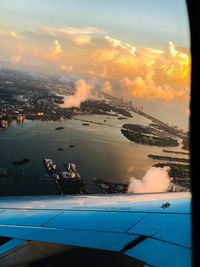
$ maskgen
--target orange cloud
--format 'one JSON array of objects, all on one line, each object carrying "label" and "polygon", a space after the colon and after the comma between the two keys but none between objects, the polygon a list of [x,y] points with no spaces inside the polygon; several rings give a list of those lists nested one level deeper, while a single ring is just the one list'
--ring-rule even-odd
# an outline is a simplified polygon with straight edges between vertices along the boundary
[{"label": "orange cloud", "polygon": [[108,94],[112,94],[112,87],[110,82],[109,81],[105,81],[102,88],[101,89],[102,92]]},{"label": "orange cloud", "polygon": [[[27,62],[31,63],[30,69],[43,68],[45,67],[47,71],[58,71],[61,73],[70,73],[74,72],[74,76],[83,75],[82,78],[93,79],[98,79],[104,82],[102,90],[109,93],[115,93],[114,87],[112,88],[113,81],[115,81],[115,85],[119,84],[121,91],[132,97],[144,99],[157,99],[169,101],[179,100],[189,101],[190,97],[190,79],[191,57],[187,51],[178,47],[171,41],[162,49],[154,49],[147,47],[137,47],[133,44],[127,43],[122,40],[113,38],[102,30],[94,27],[84,27],[80,28],[70,27],[60,28],[41,27],[39,36],[43,35],[43,38],[53,38],[53,42],[50,48],[45,44],[48,42],[38,43],[38,38],[34,39],[35,35],[30,33],[26,39],[16,38],[16,32],[7,33],[0,31],[1,41],[1,47],[8,60],[19,66],[23,55],[23,65]],[[7,38],[3,38],[4,35],[13,38],[12,42],[8,42]],[[22,48],[20,51],[18,47]]]},{"label": "orange cloud", "polygon": [[78,45],[83,45],[90,44],[92,39],[92,37],[94,37],[98,35],[104,34],[105,32],[95,27],[85,27],[81,28],[69,27],[59,29],[57,28],[44,27],[46,26],[40,28],[40,31],[44,33],[49,34],[53,36],[60,36],[64,38],[66,38],[72,41]]},{"label": "orange cloud", "polygon": [[17,35],[16,32],[12,31],[10,32],[6,32],[0,31],[0,36],[5,36],[9,37],[16,38]]},{"label": "orange cloud", "polygon": [[83,36],[75,37],[73,40],[76,44],[81,45],[90,44],[91,42],[91,37],[88,35],[81,35]]},{"label": "orange cloud", "polygon": [[150,76],[147,75],[146,79],[143,79],[143,78],[139,76],[132,80],[126,77],[124,78],[120,81],[120,88],[130,95],[137,98],[152,99],[157,99],[172,100],[173,98],[173,92],[169,87],[168,90],[167,90],[159,86],[156,86],[153,80]]},{"label": "orange cloud", "polygon": [[103,78],[109,77],[108,76],[108,68],[106,63],[103,67],[103,70],[101,74],[99,75]]},{"label": "orange cloud", "polygon": [[69,73],[73,71],[73,66],[61,65],[60,68],[61,71],[65,73]]},{"label": "orange cloud", "polygon": [[189,107],[188,106],[185,110],[185,114],[189,117],[191,113],[191,111]]},{"label": "orange cloud", "polygon": [[59,54],[61,54],[63,51],[60,44],[59,44],[58,40],[55,40],[53,44],[53,47],[49,49],[50,53],[51,53],[50,55],[53,59],[57,59]]},{"label": "orange cloud", "polygon": [[105,41],[106,40],[113,45],[113,47],[119,48],[123,49],[128,50],[131,55],[135,55],[136,47],[124,42],[123,42],[120,40],[109,37],[111,36],[106,35],[105,37]]},{"label": "orange cloud", "polygon": [[13,30],[10,34],[12,37],[16,38],[17,35],[16,34]]},{"label": "orange cloud", "polygon": [[42,26],[44,27],[40,27],[40,30],[43,32],[50,33],[48,34],[55,35],[59,34],[68,35],[93,35],[101,33],[102,34],[106,32],[102,30],[95,27],[88,27],[88,26],[80,28],[71,27],[61,28],[62,29],[57,28],[53,28]]},{"label": "orange cloud", "polygon": [[152,71],[149,71],[145,77],[146,78],[143,78],[139,76],[132,80],[127,77],[123,78],[120,82],[120,88],[126,93],[127,93],[132,96],[137,98],[150,99],[156,99],[168,101],[175,100],[189,100],[189,90],[186,88],[178,87],[180,88],[174,88],[169,85],[165,82],[162,86],[156,84],[153,77],[156,74]]},{"label": "orange cloud", "polygon": [[11,57],[11,60],[12,64],[17,64],[21,62],[22,61],[22,57],[19,55],[15,55]]},{"label": "orange cloud", "polygon": [[[133,61],[133,65],[129,64],[129,72],[127,68],[127,75],[123,72],[124,76],[120,80],[120,87],[122,91],[129,95],[137,98],[150,99],[158,99],[168,101],[175,100],[179,100],[190,101],[190,70],[191,64],[190,55],[179,50],[175,48],[174,44],[171,42],[169,42],[164,51],[161,51],[148,48],[138,48],[136,51],[136,55]],[[125,64],[122,60],[120,65]]]}]

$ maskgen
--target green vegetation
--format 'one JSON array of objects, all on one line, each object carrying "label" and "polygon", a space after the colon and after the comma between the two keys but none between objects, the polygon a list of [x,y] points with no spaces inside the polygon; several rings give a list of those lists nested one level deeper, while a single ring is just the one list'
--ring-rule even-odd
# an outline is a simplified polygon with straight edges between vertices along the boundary
[{"label": "green vegetation", "polygon": [[144,126],[136,124],[125,124],[124,123],[123,128],[128,130],[137,132],[143,134],[154,134],[155,132],[155,130],[148,126]]},{"label": "green vegetation", "polygon": [[189,150],[190,149],[189,145],[190,146],[189,142],[189,138],[183,138],[182,143],[183,144],[182,149],[185,150]]},{"label": "green vegetation", "polygon": [[145,135],[139,132],[127,130],[125,129],[121,129],[122,134],[128,139],[136,143],[148,145],[157,146],[177,146],[179,145],[176,139],[175,139],[168,137],[160,137]]},{"label": "green vegetation", "polygon": [[191,184],[190,173],[190,166],[191,165],[187,164],[171,163],[165,162],[167,163],[158,163],[153,165],[153,167],[159,167],[163,168],[165,166],[169,166],[170,168],[169,172],[168,170],[169,176],[173,178],[173,182],[181,186],[185,187],[190,188]]},{"label": "green vegetation", "polygon": [[175,151],[171,150],[167,150],[163,149],[163,152],[168,153],[180,154],[184,155],[188,155],[189,157],[190,153],[184,152]]},{"label": "green vegetation", "polygon": [[61,130],[65,128],[63,127],[59,127],[55,128],[55,130]]},{"label": "green vegetation", "polygon": [[166,156],[157,155],[149,154],[148,157],[153,159],[160,160],[172,161],[176,162],[189,163],[190,161],[189,159],[181,158],[172,157]]},{"label": "green vegetation", "polygon": [[158,163],[153,165],[153,167],[159,167],[163,168],[164,166],[168,166],[170,167],[169,174],[170,177],[185,178],[191,177],[190,176],[190,165],[188,164],[171,163],[166,162],[167,163]]}]

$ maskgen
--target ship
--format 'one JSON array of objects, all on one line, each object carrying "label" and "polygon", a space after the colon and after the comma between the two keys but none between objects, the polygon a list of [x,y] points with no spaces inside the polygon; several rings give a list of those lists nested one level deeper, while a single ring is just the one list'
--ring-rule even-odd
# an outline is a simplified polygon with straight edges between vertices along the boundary
[{"label": "ship", "polygon": [[49,172],[52,172],[56,170],[56,164],[53,163],[52,159],[44,159],[44,162],[46,167]]},{"label": "ship", "polygon": [[66,169],[66,171],[61,173],[61,177],[65,179],[76,179],[80,180],[81,179],[80,175],[77,171],[76,169],[76,165],[74,163],[68,162],[69,163],[64,163],[64,165]]}]

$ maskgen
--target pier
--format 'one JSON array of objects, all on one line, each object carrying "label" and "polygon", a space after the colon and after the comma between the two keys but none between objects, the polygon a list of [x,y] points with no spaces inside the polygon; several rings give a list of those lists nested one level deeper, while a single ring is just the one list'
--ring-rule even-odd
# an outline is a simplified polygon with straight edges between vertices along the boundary
[{"label": "pier", "polygon": [[51,176],[54,181],[55,184],[61,195],[62,194],[88,194],[88,190],[86,186],[82,181],[81,177],[76,168],[76,164],[69,162],[63,164],[65,168],[65,171],[58,171],[57,168],[52,159],[44,159],[44,163],[46,167],[48,172]]}]

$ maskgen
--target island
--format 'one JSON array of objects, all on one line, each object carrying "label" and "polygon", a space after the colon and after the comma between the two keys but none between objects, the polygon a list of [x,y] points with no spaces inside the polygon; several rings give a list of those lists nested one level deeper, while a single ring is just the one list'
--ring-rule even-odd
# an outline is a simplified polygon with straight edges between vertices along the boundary
[{"label": "island", "polygon": [[121,120],[129,119],[126,117],[119,117],[116,119]]},{"label": "island", "polygon": [[179,184],[178,185],[189,189],[191,186],[190,170],[190,166],[189,164],[185,164],[164,162],[165,163],[157,163],[152,166],[155,167],[160,167],[162,168],[166,166],[170,167],[169,171],[168,172],[169,176],[172,178],[172,182],[175,184]]},{"label": "island", "polygon": [[63,127],[59,127],[55,128],[55,130],[61,130],[65,128]]},{"label": "island", "polygon": [[171,147],[175,147],[179,145],[177,139],[173,138],[170,136],[160,132],[160,131],[153,128],[149,126],[145,126],[134,124],[124,124],[122,127],[121,131],[124,136],[131,141],[135,142],[135,143],[153,146],[159,146],[166,147],[164,146]]},{"label": "island", "polygon": [[106,181],[102,179],[94,178],[92,178],[93,181],[103,194],[119,194],[126,193],[128,189],[128,184],[124,183],[115,183]]},{"label": "island", "polygon": [[188,138],[184,137],[182,140],[182,146],[183,144],[182,149],[185,150],[189,150],[190,148],[189,136]]},{"label": "island", "polygon": [[163,152],[168,153],[180,154],[184,155],[188,155],[189,157],[190,153],[178,151],[168,150],[163,149]]},{"label": "island", "polygon": [[159,160],[163,160],[176,162],[189,163],[190,161],[189,159],[181,158],[173,157],[165,156],[157,155],[149,154],[148,157],[154,159]]}]

